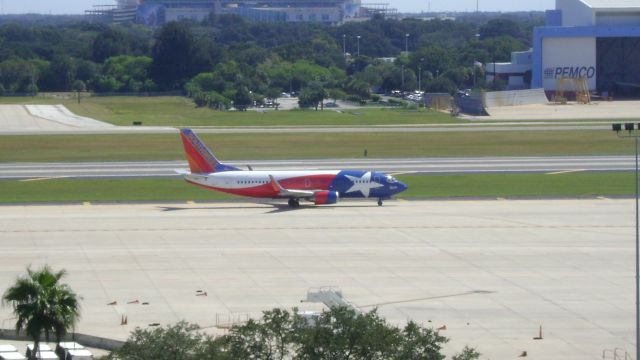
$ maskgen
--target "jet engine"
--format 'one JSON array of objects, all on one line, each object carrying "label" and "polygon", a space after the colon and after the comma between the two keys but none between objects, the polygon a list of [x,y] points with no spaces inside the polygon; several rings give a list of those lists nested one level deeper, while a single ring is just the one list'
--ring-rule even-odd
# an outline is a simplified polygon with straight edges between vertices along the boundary
[{"label": "jet engine", "polygon": [[334,191],[330,191],[324,190],[326,191],[320,191],[315,193],[314,196],[314,201],[316,205],[323,205],[334,204],[338,202],[339,196],[338,192]]}]

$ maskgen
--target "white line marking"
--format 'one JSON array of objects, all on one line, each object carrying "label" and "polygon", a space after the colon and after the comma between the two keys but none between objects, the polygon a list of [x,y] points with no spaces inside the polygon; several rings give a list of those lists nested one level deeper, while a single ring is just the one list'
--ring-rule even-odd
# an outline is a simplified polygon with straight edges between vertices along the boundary
[{"label": "white line marking", "polygon": [[547,173],[547,175],[554,175],[570,173],[579,172],[587,171],[583,169],[576,169],[574,170],[568,170],[555,172]]},{"label": "white line marking", "polygon": [[57,176],[53,177],[45,177],[33,178],[20,180],[18,181],[25,182],[37,181],[46,180],[51,180],[56,179],[67,178],[70,176]]}]

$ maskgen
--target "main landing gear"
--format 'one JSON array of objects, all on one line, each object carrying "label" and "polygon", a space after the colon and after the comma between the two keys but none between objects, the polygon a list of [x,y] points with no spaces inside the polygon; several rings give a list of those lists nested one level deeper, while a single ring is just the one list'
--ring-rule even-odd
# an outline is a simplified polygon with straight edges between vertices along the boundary
[{"label": "main landing gear", "polygon": [[288,202],[289,207],[294,208],[298,208],[300,205],[299,200],[294,198],[290,198]]},{"label": "main landing gear", "polygon": [[380,199],[378,199],[378,204],[377,202],[378,206],[382,206],[383,205],[383,201],[380,197]]}]

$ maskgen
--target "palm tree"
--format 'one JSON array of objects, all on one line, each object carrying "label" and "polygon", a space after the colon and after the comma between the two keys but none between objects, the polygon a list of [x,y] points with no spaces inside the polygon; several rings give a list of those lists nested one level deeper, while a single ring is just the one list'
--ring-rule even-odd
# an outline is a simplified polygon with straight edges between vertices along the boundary
[{"label": "palm tree", "polygon": [[16,329],[19,333],[22,329],[34,340],[34,349],[32,356],[38,353],[40,338],[43,332],[48,342],[50,333],[55,333],[56,342],[60,342],[69,328],[73,328],[79,318],[79,301],[78,297],[67,284],[59,283],[66,274],[65,270],[55,272],[46,264],[42,269],[34,271],[27,267],[27,276],[18,277],[14,285],[7,289],[2,298],[3,306],[11,302],[16,319]]}]

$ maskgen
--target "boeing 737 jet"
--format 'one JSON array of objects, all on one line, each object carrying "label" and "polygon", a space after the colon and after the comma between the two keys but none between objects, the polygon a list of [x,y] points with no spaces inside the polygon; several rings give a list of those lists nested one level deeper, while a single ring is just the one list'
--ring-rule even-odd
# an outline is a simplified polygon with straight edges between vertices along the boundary
[{"label": "boeing 737 jet", "polygon": [[181,136],[191,173],[185,173],[185,181],[209,189],[236,195],[259,198],[288,199],[289,207],[298,207],[301,199],[313,202],[317,205],[336,204],[340,198],[373,198],[378,199],[378,205],[382,205],[383,201],[407,189],[407,185],[397,180],[393,176],[378,172],[353,170],[323,170],[313,171],[309,170],[293,171],[262,171],[244,170],[221,163],[191,129],[182,129]]}]

